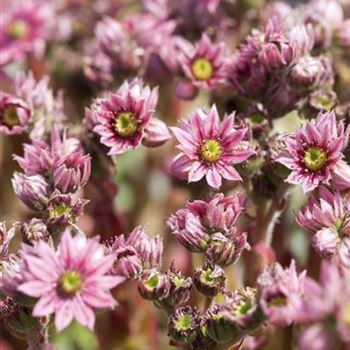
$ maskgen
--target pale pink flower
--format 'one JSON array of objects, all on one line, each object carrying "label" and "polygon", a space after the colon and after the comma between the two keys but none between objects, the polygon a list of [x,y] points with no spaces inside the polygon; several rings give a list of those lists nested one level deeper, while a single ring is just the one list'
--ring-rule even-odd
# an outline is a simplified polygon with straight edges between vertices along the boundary
[{"label": "pale pink flower", "polygon": [[43,241],[36,242],[33,247],[23,245],[22,252],[21,270],[23,275],[23,281],[18,287],[19,291],[32,297],[39,299],[33,308],[33,316],[40,317],[55,314],[55,328],[60,331],[69,325],[73,319],[92,330],[95,322],[95,314],[96,310],[113,308],[116,303],[109,291],[125,279],[120,276],[111,276],[107,274],[113,264],[114,255],[105,255],[104,249],[98,244],[98,237],[87,239],[83,235],[79,234],[73,237],[67,229],[62,236],[60,244],[56,250]]}]

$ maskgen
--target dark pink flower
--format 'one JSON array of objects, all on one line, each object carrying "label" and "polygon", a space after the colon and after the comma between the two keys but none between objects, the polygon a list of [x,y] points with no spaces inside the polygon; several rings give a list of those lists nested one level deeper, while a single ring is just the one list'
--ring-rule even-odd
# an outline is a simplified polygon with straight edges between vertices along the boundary
[{"label": "dark pink flower", "polygon": [[66,230],[56,251],[49,245],[42,241],[37,242],[33,246],[24,246],[22,250],[21,269],[24,281],[17,287],[19,291],[32,297],[39,299],[33,310],[33,316],[40,317],[55,314],[55,325],[58,332],[70,324],[73,319],[92,330],[95,322],[95,310],[113,308],[116,303],[109,291],[125,279],[120,276],[111,276],[107,274],[113,264],[114,255],[105,255],[104,250],[98,243],[98,237],[87,240],[84,235],[79,234],[74,237]]},{"label": "dark pink flower", "polygon": [[209,89],[217,86],[219,82],[223,80],[224,54],[224,45],[223,43],[215,45],[211,42],[209,37],[205,34],[203,34],[199,42],[194,46],[186,46],[183,57],[181,61],[182,68],[185,74],[195,87]]},{"label": "dark pink flower", "polygon": [[[147,129],[152,132],[150,123],[153,116],[158,98],[158,91],[147,86],[144,87],[142,81],[136,80],[130,83],[126,81],[122,85],[115,93],[111,93],[108,97],[96,101],[89,111],[88,109],[86,119],[90,125],[94,125],[93,130],[101,136],[101,143],[110,148],[109,155],[117,155],[139,146],[143,138],[147,141]],[[155,143],[164,143],[168,136],[164,130],[164,125],[160,128],[153,128],[161,137]]]},{"label": "dark pink flower", "polygon": [[305,193],[313,190],[321,184],[329,184],[332,179],[338,163],[343,157],[342,150],[346,147],[348,142],[350,129],[344,130],[344,125],[342,121],[336,122],[336,116],[334,112],[328,112],[324,113],[320,112],[314,121],[307,122],[303,128],[297,130],[295,134],[285,139],[286,149],[276,160],[281,163],[291,170],[291,173],[285,181],[292,184],[301,184]]},{"label": "dark pink flower", "polygon": [[179,142],[180,154],[174,159],[170,170],[175,174],[179,174],[190,182],[196,182],[201,180],[205,176],[208,184],[212,187],[219,188],[222,182],[222,177],[228,180],[237,181],[242,181],[241,177],[238,172],[234,169],[233,164],[242,163],[254,153],[249,147],[248,143],[243,141],[247,133],[247,129],[234,129],[234,114],[226,116],[221,123],[220,121],[217,109],[214,104],[210,111],[206,112],[201,109],[196,110],[189,118],[183,121],[180,127],[173,127],[172,130]]},{"label": "dark pink flower", "polygon": [[0,134],[10,135],[19,134],[23,132],[27,127],[29,121],[32,114],[32,112],[30,108],[25,101],[22,100],[6,93],[0,92]]}]

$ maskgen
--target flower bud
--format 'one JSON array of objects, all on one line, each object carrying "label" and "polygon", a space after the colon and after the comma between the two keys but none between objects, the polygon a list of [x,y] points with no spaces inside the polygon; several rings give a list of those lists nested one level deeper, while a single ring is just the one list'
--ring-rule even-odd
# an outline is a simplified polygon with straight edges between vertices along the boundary
[{"label": "flower bud", "polygon": [[16,172],[15,172],[13,177],[12,182],[13,187],[16,194],[26,205],[32,209],[37,210],[43,210],[45,207],[45,203],[47,200],[46,196],[47,190],[48,185],[44,178],[40,175],[34,175],[30,176]]},{"label": "flower bud", "polygon": [[5,325],[12,331],[19,335],[22,335],[32,328],[35,325],[36,321],[31,315],[31,310],[14,302],[11,298],[8,297],[0,301],[0,313]]},{"label": "flower bud", "polygon": [[239,339],[241,335],[240,331],[235,325],[232,321],[224,317],[221,313],[222,307],[215,303],[207,312],[205,318],[206,316],[206,320],[207,330],[209,335],[215,342],[220,343],[234,342],[234,341]]},{"label": "flower bud", "polygon": [[177,342],[181,343],[190,344],[196,337],[199,331],[200,321],[200,316],[198,310],[189,306],[179,308],[171,315],[168,329],[168,333],[171,338]]},{"label": "flower bud", "polygon": [[185,81],[178,81],[176,84],[176,96],[181,99],[186,100],[193,100],[197,95],[199,90],[198,89],[198,88],[189,82]]},{"label": "flower bud", "polygon": [[239,257],[244,249],[247,249],[249,246],[247,242],[245,233],[238,236],[230,237],[226,237],[220,233],[216,233],[212,235],[209,247],[206,253],[208,258],[212,263],[225,267],[230,265],[236,261]]},{"label": "flower bud", "polygon": [[170,288],[170,283],[169,279],[167,275],[162,273],[156,269],[152,269],[144,272],[138,283],[138,289],[141,295],[144,299],[157,301],[161,301],[165,299],[169,296]]},{"label": "flower bud", "polygon": [[211,296],[211,297],[216,295],[224,288],[226,281],[225,271],[218,265],[212,266],[206,266],[197,268],[194,274],[194,283],[198,291],[207,296]]},{"label": "flower bud", "polygon": [[22,235],[22,239],[24,243],[30,244],[36,241],[42,240],[46,242],[47,242],[50,236],[50,234],[47,227],[41,219],[33,218],[30,221],[23,223],[20,230]]},{"label": "flower bud", "polygon": [[237,328],[246,331],[250,331],[254,330],[259,326],[260,326],[263,320],[263,315],[259,307],[256,289],[248,287],[244,289],[238,290],[230,297],[226,300],[222,307],[223,309],[221,315],[235,324]]},{"label": "flower bud", "polygon": [[261,63],[266,66],[267,69],[272,70],[281,69],[289,65],[293,58],[293,50],[289,42],[285,40],[276,40],[276,42],[270,42],[265,45],[262,50],[260,58]]},{"label": "flower bud", "polygon": [[127,247],[120,247],[115,250],[116,259],[113,265],[112,274],[116,275],[120,275],[125,277],[129,279],[133,279],[137,278],[141,273],[143,269],[141,260],[133,247],[125,246]]},{"label": "flower bud", "polygon": [[56,192],[50,196],[47,209],[48,211],[48,221],[50,225],[58,225],[58,226],[71,224],[76,221],[77,217],[81,215],[84,207],[88,201],[83,199],[79,199],[74,203],[73,203],[71,195],[67,194],[63,194]]},{"label": "flower bud", "polygon": [[167,127],[165,123],[162,121],[156,118],[152,118],[148,124],[145,130],[145,136],[142,142],[145,146],[150,147],[157,147],[162,145],[168,140],[172,137],[171,136]]},{"label": "flower bud", "polygon": [[312,239],[312,245],[315,250],[322,256],[325,257],[329,257],[336,253],[340,244],[341,241],[336,230],[331,228],[323,228],[319,230],[318,230]]},{"label": "flower bud", "polygon": [[180,271],[175,270],[173,264],[166,273],[169,279],[170,283],[170,289],[169,296],[164,300],[163,300],[162,304],[166,304],[167,306],[171,306],[182,305],[187,302],[190,297],[190,294],[192,286],[192,278],[183,276]]},{"label": "flower bud", "polygon": [[324,67],[321,60],[317,57],[305,56],[300,58],[298,62],[291,68],[290,75],[290,80],[292,85],[297,87],[304,88],[308,88],[312,87],[318,83]]},{"label": "flower bud", "polygon": [[190,212],[186,209],[180,209],[176,214],[170,216],[167,222],[168,227],[172,230],[172,232],[176,237],[179,242],[187,249],[192,252],[202,252],[206,250],[210,237],[205,231],[206,231],[201,222],[199,217]]}]

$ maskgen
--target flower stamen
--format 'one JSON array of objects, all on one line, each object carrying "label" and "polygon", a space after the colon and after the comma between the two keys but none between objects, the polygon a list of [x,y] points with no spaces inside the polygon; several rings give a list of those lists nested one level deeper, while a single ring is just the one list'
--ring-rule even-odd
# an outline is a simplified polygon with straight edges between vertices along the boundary
[{"label": "flower stamen", "polygon": [[117,116],[115,120],[115,125],[114,125],[116,133],[121,137],[124,138],[131,138],[136,132],[138,128],[138,125],[136,120],[132,113],[128,112],[122,112],[117,115]]},{"label": "flower stamen", "polygon": [[307,169],[313,172],[315,172],[319,171],[323,169],[327,162],[327,155],[325,151],[322,148],[318,147],[311,147],[305,152],[303,160]]},{"label": "flower stamen", "polygon": [[58,282],[60,291],[66,296],[73,296],[80,290],[82,285],[82,281],[80,275],[75,271],[65,271],[60,277]]},{"label": "flower stamen", "polygon": [[212,77],[213,73],[213,67],[209,60],[208,60],[204,58],[196,58],[191,65],[191,70],[194,77],[198,80],[204,81],[208,80]]},{"label": "flower stamen", "polygon": [[10,36],[15,39],[22,39],[27,36],[28,30],[28,26],[26,22],[20,19],[16,19],[18,20],[12,21],[14,22],[9,26],[7,31]]},{"label": "flower stamen", "polygon": [[216,162],[220,158],[222,151],[221,145],[220,144],[217,140],[211,139],[207,139],[201,144],[200,149],[200,154],[203,160],[207,162],[212,163]]}]

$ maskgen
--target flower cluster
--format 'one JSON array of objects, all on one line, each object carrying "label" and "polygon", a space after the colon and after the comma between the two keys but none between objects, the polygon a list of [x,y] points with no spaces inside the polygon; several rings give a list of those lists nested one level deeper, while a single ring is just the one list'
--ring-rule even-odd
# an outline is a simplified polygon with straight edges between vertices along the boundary
[{"label": "flower cluster", "polygon": [[1,140],[0,297],[1,343],[20,350],[59,350],[64,347],[91,347],[137,349],[165,349],[169,346],[198,350],[257,349],[344,350],[350,348],[350,50],[350,4],[348,0],[308,0],[291,7],[288,0],[145,0],[123,1],[106,0],[84,1],[11,0],[1,5],[0,32],[0,128]]}]

